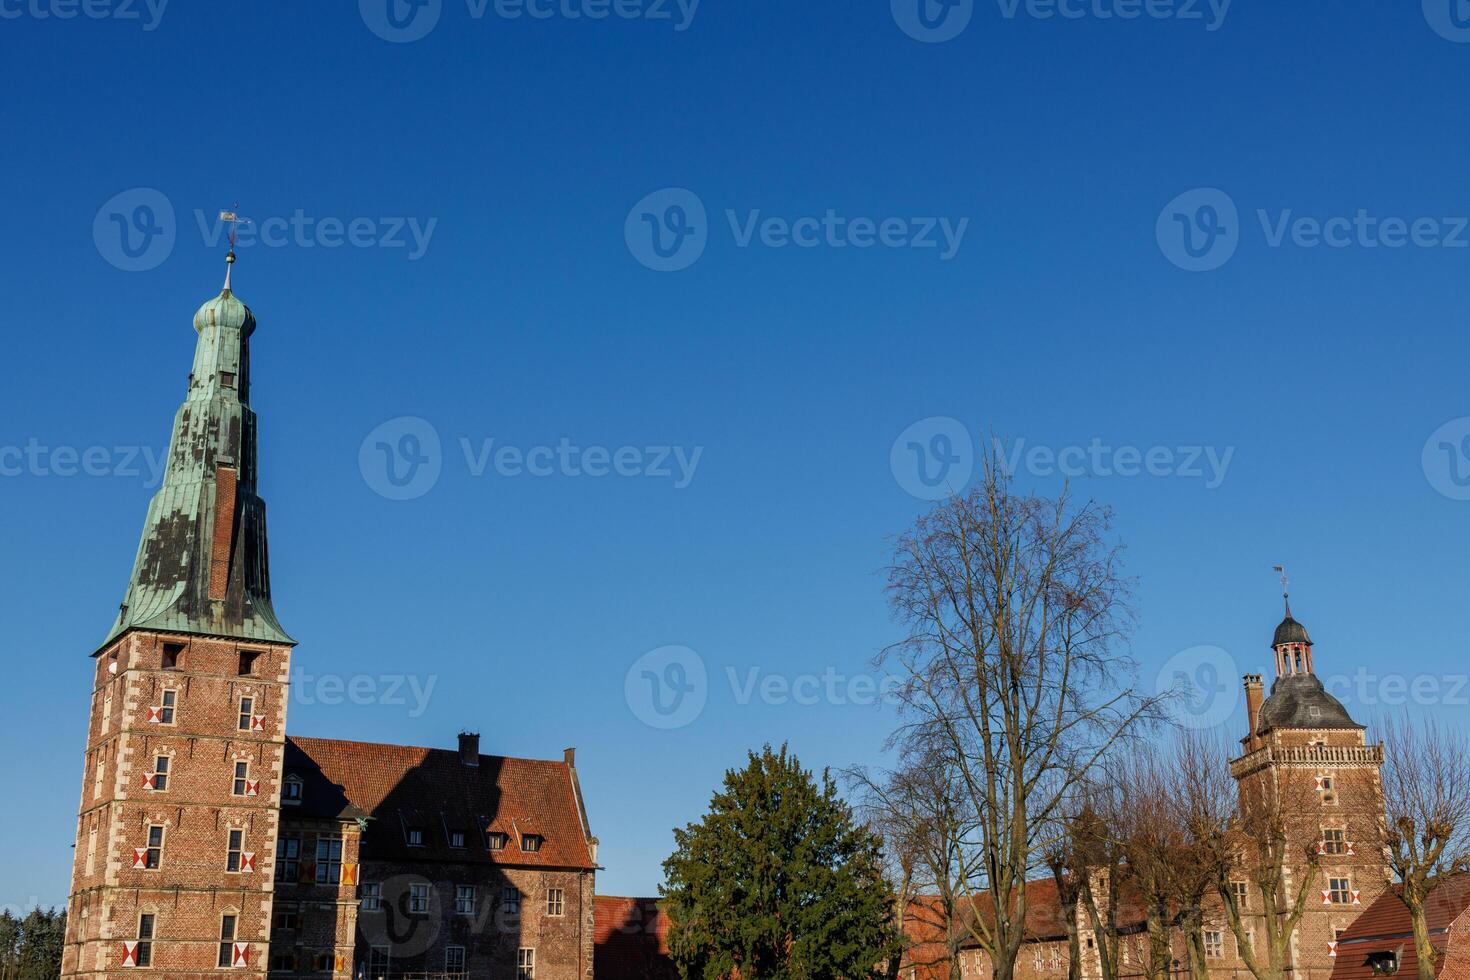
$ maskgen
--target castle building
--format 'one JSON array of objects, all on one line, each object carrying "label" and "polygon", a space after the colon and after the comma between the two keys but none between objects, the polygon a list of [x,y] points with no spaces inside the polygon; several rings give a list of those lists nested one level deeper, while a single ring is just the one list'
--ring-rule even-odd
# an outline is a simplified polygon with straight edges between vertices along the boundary
[{"label": "castle building", "polygon": [[151,501],[124,603],[95,660],[62,977],[194,977],[224,973],[246,977],[515,977],[519,980],[583,980],[593,975],[595,852],[571,749],[558,761],[538,761],[481,755],[477,735],[461,734],[458,749],[444,750],[287,737],[290,667],[296,643],[277,619],[271,596],[265,505],[258,494],[258,426],[250,405],[252,313],[233,293],[228,271],[223,290],[195,313],[196,350],[185,399],[175,418],[163,484]]}]

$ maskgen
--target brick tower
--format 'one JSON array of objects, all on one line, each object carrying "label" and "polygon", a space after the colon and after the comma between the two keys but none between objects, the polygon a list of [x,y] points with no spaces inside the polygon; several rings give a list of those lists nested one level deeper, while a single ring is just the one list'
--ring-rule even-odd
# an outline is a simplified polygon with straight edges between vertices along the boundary
[{"label": "brick tower", "polygon": [[186,398],[175,419],[164,481],[150,505],[130,584],[116,623],[97,652],[62,972],[63,977],[194,976],[226,970],[235,976],[264,978],[266,973],[292,640],[277,621],[271,602],[264,502],[257,495],[256,418],[250,407],[250,341],[256,318],[231,291],[228,265],[224,289],[194,314],[197,346]]},{"label": "brick tower", "polygon": [[[1384,805],[1380,774],[1383,746],[1369,743],[1363,728],[1327,690],[1315,672],[1313,643],[1305,627],[1293,618],[1288,598],[1284,617],[1271,640],[1277,674],[1267,698],[1261,675],[1246,675],[1245,689],[1250,732],[1242,741],[1243,755],[1231,763],[1244,801],[1271,787],[1284,805],[1288,838],[1286,880],[1289,901],[1297,898],[1310,871],[1305,858],[1308,847],[1320,858],[1303,917],[1293,937],[1289,961],[1294,980],[1327,980],[1335,961],[1337,936],[1389,886],[1391,879],[1385,856]],[[1262,896],[1253,888],[1245,903],[1257,921],[1264,914]],[[1259,955],[1264,955],[1264,929],[1253,931]]]}]

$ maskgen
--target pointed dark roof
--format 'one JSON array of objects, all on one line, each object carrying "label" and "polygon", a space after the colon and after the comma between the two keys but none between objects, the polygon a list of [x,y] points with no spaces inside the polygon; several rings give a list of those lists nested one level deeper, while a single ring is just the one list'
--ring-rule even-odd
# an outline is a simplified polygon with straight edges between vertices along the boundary
[{"label": "pointed dark roof", "polygon": [[102,647],[132,629],[144,629],[282,644],[294,644],[277,619],[271,600],[265,506],[257,492],[257,420],[250,406],[250,339],[257,325],[253,314],[226,286],[221,293],[198,308],[192,323],[199,336],[187,395],[175,418],[163,483],[150,504],[125,601]]},{"label": "pointed dark roof", "polygon": [[1305,627],[1292,617],[1288,598],[1285,607],[1285,617],[1276,629],[1272,643],[1273,647],[1286,643],[1300,643],[1310,645],[1312,642]]},{"label": "pointed dark roof", "polygon": [[1327,691],[1318,677],[1310,672],[1278,677],[1273,684],[1270,694],[1261,707],[1256,734],[1263,735],[1276,728],[1301,729],[1360,729],[1364,727],[1353,720],[1344,706]]}]

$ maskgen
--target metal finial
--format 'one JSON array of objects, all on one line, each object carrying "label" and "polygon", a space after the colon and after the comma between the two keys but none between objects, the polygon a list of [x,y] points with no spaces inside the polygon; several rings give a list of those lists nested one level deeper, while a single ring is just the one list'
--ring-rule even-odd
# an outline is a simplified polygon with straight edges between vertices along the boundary
[{"label": "metal finial", "polygon": [[[236,260],[235,246],[237,241],[238,228],[240,224],[249,224],[249,219],[241,218],[235,210],[220,211],[219,220],[230,225],[230,229],[228,239],[229,247],[226,258],[227,268],[223,289],[223,293],[227,295],[231,292],[231,277],[232,267]],[[238,203],[234,206],[238,208]]]},{"label": "metal finial", "polygon": [[1289,593],[1289,579],[1284,565],[1279,564],[1273,566],[1273,570],[1280,574],[1280,578],[1283,591],[1283,598],[1285,602],[1286,616],[1290,618]]}]

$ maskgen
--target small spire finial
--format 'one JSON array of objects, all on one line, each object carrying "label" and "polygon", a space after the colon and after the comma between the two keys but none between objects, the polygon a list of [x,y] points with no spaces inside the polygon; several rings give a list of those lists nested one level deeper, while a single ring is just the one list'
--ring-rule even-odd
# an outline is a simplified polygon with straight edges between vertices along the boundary
[{"label": "small spire finial", "polygon": [[1273,570],[1280,574],[1280,579],[1283,591],[1283,597],[1285,604],[1285,610],[1287,618],[1291,617],[1289,601],[1289,579],[1283,564],[1273,565]]},{"label": "small spire finial", "polygon": [[[237,241],[238,228],[240,224],[248,224],[250,219],[240,218],[236,210],[220,211],[219,217],[221,222],[229,224],[230,228],[228,239],[229,247],[226,258],[227,267],[223,290],[223,294],[228,295],[231,291],[231,279],[232,267],[236,260],[235,246]],[[238,209],[238,202],[233,206]]]}]

